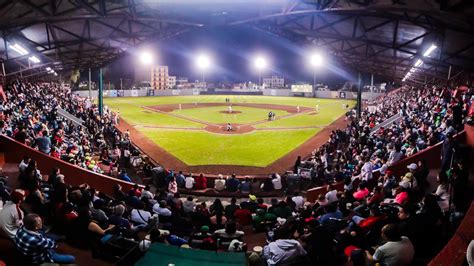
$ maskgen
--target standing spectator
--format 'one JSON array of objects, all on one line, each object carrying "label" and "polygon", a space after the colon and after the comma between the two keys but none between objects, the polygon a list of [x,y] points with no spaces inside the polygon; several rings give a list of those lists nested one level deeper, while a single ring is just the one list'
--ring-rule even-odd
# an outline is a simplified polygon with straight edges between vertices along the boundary
[{"label": "standing spectator", "polygon": [[178,185],[176,181],[174,176],[171,176],[170,181],[168,184],[168,191],[171,193],[176,194],[178,191]]},{"label": "standing spectator", "polygon": [[26,257],[31,262],[35,264],[47,263],[72,264],[76,261],[74,256],[56,253],[54,250],[57,246],[53,240],[44,236],[40,231],[43,226],[41,218],[35,214],[28,214],[24,219],[24,226],[17,231],[15,238],[15,244],[20,253]]},{"label": "standing spectator", "polygon": [[274,173],[272,176],[272,179],[273,189],[277,190],[281,190],[282,188],[282,184],[281,177],[278,173]]}]

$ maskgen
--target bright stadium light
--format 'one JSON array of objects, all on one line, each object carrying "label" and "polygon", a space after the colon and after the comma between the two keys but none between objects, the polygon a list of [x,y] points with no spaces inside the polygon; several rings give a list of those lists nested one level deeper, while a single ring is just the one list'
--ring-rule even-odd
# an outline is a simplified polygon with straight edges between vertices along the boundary
[{"label": "bright stadium light", "polygon": [[414,66],[417,67],[421,66],[423,63],[424,62],[420,59],[418,59],[415,64]]},{"label": "bright stadium light", "polygon": [[263,86],[262,82],[261,73],[262,75],[262,70],[266,69],[268,64],[266,58],[260,55],[254,59],[254,65],[255,67],[258,71],[259,79],[259,83],[257,83],[261,86]]},{"label": "bright stadium light", "polygon": [[311,55],[310,62],[312,66],[317,67],[322,65],[323,61],[324,61],[322,56],[318,53],[314,53],[316,54]]},{"label": "bright stadium light", "polygon": [[205,70],[209,68],[211,64],[211,61],[208,55],[204,54],[200,54],[196,59],[196,66],[201,70]]},{"label": "bright stadium light", "polygon": [[51,68],[50,67],[46,67],[47,72],[48,71],[51,71]]},{"label": "bright stadium light", "polygon": [[40,59],[39,59],[35,56],[30,56],[32,57],[27,58],[34,63],[36,63],[36,64],[41,62]]},{"label": "bright stadium light", "polygon": [[437,47],[436,45],[432,44],[425,52],[423,55],[425,57],[429,57],[430,55]]},{"label": "bright stadium light", "polygon": [[17,43],[16,43],[12,45],[9,45],[10,48],[21,55],[27,55],[29,52],[24,48]]},{"label": "bright stadium light", "polygon": [[254,61],[254,64],[256,68],[260,71],[266,68],[267,67],[267,63],[266,59],[262,56],[257,56]]},{"label": "bright stadium light", "polygon": [[139,56],[140,61],[145,65],[151,65],[153,62],[153,56],[150,52],[146,51],[142,51]]},{"label": "bright stadium light", "polygon": [[211,64],[211,58],[206,54],[202,53],[197,56],[196,59],[195,63],[197,68],[201,71],[202,77],[202,82],[206,81],[205,80],[205,72],[210,68]]}]

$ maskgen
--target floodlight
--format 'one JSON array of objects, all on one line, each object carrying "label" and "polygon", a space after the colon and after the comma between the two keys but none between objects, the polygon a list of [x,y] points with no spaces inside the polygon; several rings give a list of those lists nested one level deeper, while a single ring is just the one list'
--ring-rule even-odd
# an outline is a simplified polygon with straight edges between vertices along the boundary
[{"label": "floodlight", "polygon": [[256,57],[256,58],[254,62],[255,66],[258,70],[262,70],[266,68],[267,66],[267,62],[265,58],[261,56],[260,56]]},{"label": "floodlight", "polygon": [[432,44],[428,49],[428,51],[427,49],[423,55],[425,57],[429,57],[430,55],[437,47],[436,45]]},{"label": "floodlight", "polygon": [[414,66],[417,67],[421,66],[423,63],[424,62],[420,59],[418,59],[415,64]]},{"label": "floodlight", "polygon": [[59,76],[58,75],[55,71],[54,74],[55,76]]},{"label": "floodlight", "polygon": [[196,59],[196,65],[199,69],[204,70],[210,67],[211,63],[210,57],[205,54],[200,54]]},{"label": "floodlight", "polygon": [[15,45],[9,45],[10,48],[15,51],[21,55],[25,55],[29,53],[28,51],[17,43],[13,44]]},{"label": "floodlight", "polygon": [[150,52],[146,51],[142,51],[140,54],[139,58],[142,63],[146,65],[148,65],[152,64],[153,60],[153,56]]},{"label": "floodlight", "polygon": [[51,71],[51,68],[50,67],[46,67],[47,72],[48,71]]},{"label": "floodlight", "polygon": [[32,57],[27,58],[34,63],[40,63],[41,62],[40,59],[39,59],[35,56],[30,56]]},{"label": "floodlight", "polygon": [[318,53],[316,53],[311,56],[310,61],[311,65],[315,67],[322,65],[323,61],[323,57]]}]

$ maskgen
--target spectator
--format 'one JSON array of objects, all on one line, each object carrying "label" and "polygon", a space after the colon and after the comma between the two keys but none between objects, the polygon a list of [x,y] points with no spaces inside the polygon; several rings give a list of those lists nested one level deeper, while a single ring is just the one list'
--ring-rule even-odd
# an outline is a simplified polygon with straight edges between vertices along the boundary
[{"label": "spectator", "polygon": [[237,201],[235,197],[234,196],[231,200],[230,204],[225,207],[224,212],[227,219],[233,219],[235,218],[235,214],[234,216],[236,210],[240,209],[240,206],[236,204]]},{"label": "spectator", "polygon": [[178,192],[178,185],[176,181],[174,176],[173,175],[170,179],[169,183],[168,184],[168,190],[169,192],[174,194]]},{"label": "spectator", "polygon": [[235,192],[239,190],[241,185],[240,181],[237,179],[235,174],[232,174],[231,177],[226,180],[226,190],[230,192]]},{"label": "spectator", "polygon": [[274,173],[272,177],[272,182],[274,191],[275,190],[281,190],[282,188],[282,184],[281,177],[278,173]]},{"label": "spectator", "polygon": [[251,181],[249,176],[246,176],[244,180],[241,184],[241,188],[240,189],[242,193],[246,193],[247,194],[251,192]]},{"label": "spectator", "polygon": [[291,263],[296,261],[300,256],[306,256],[306,252],[299,242],[296,240],[290,239],[290,235],[286,232],[284,233],[276,234],[276,240],[270,243],[263,248],[263,257],[267,263],[267,265],[291,265]]},{"label": "spectator", "polygon": [[156,203],[153,207],[153,212],[157,214],[158,214],[159,217],[168,217],[172,215],[171,209],[167,208],[167,204],[166,201],[163,200],[158,203]]},{"label": "spectator", "polygon": [[190,213],[194,211],[196,205],[192,196],[188,196],[186,200],[183,203],[183,209],[184,213]]},{"label": "spectator", "polygon": [[222,175],[220,173],[216,179],[215,178],[214,185],[214,189],[218,191],[223,191],[225,188],[225,183],[226,183]]},{"label": "spectator", "polygon": [[185,183],[185,188],[188,189],[192,189],[194,187],[195,181],[193,177],[192,178],[192,174],[190,174],[187,178],[186,176]]},{"label": "spectator", "polygon": [[176,175],[176,181],[179,188],[184,188],[185,186],[186,179],[182,171],[179,171],[178,175]]},{"label": "spectator", "polygon": [[23,220],[24,214],[19,205],[23,202],[24,196],[22,192],[16,190],[10,195],[11,200],[6,202],[6,203],[0,211],[0,227],[6,235],[12,239],[14,239],[17,232],[19,228],[23,225]]},{"label": "spectator", "polygon": [[196,179],[195,184],[195,188],[198,189],[206,189],[207,187],[207,178],[201,173]]},{"label": "spectator", "polygon": [[410,240],[405,236],[401,236],[396,225],[392,224],[387,224],[382,229],[382,238],[387,241],[384,245],[378,247],[373,255],[373,257],[367,250],[366,253],[367,257],[370,262],[378,262],[384,265],[409,265],[412,263],[414,256],[414,249],[412,244]]},{"label": "spectator", "polygon": [[53,240],[44,236],[40,231],[43,226],[41,218],[35,214],[28,214],[24,219],[24,224],[17,232],[14,241],[17,248],[20,252],[23,255],[31,262],[36,264],[47,263],[72,264],[75,263],[75,257],[70,255],[60,254],[54,251],[57,246]]},{"label": "spectator", "polygon": [[132,183],[132,181],[128,175],[125,169],[122,169],[120,173],[119,178],[120,179],[127,182]]},{"label": "spectator", "polygon": [[235,221],[231,220],[229,220],[225,225],[225,229],[221,229],[217,230],[214,232],[217,237],[219,237],[227,239],[240,239],[244,234],[244,232],[242,231],[237,230],[236,227],[237,225]]}]

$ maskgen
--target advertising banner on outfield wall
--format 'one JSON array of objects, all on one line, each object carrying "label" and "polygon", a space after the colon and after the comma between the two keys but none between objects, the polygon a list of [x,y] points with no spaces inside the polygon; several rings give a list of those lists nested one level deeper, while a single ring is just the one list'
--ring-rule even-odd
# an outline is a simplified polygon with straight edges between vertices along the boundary
[{"label": "advertising banner on outfield wall", "polygon": [[173,89],[175,90],[171,90],[173,96],[174,95],[175,96],[180,95],[180,90],[179,90]]},{"label": "advertising banner on outfield wall", "polygon": [[133,97],[137,97],[138,95],[138,90],[131,90],[131,96]]},{"label": "advertising banner on outfield wall", "polygon": [[200,95],[200,90],[198,89],[193,89],[193,95]]}]

